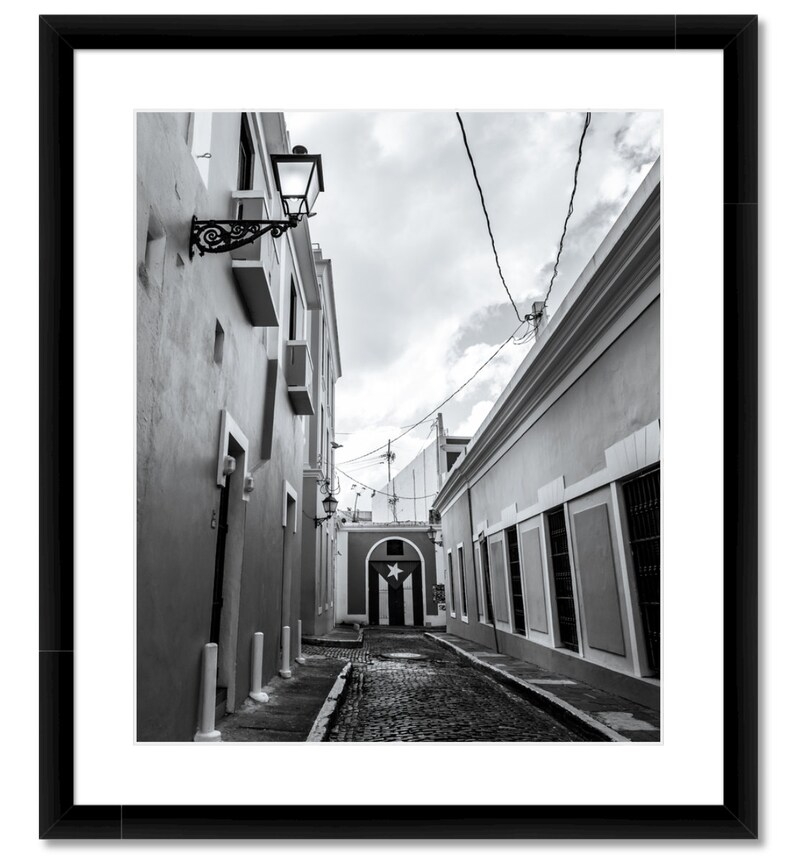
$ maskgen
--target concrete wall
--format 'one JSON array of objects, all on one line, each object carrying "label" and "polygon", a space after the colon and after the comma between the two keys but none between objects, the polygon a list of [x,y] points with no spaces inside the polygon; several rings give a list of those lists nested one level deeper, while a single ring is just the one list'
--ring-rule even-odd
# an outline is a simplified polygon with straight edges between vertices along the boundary
[{"label": "concrete wall", "polygon": [[[185,136],[190,123],[180,114],[138,114],[137,231],[138,263],[137,312],[137,451],[138,455],[137,690],[139,740],[190,741],[196,728],[201,648],[209,638],[220,491],[217,476],[222,411],[230,415],[248,444],[232,482],[231,524],[227,549],[221,672],[228,682],[230,710],[248,693],[251,637],[256,630],[265,632],[265,680],[276,672],[281,622],[296,623],[301,587],[292,585],[288,615],[282,617],[281,594],[283,583],[299,579],[302,516],[298,505],[297,533],[282,524],[286,480],[301,494],[304,432],[290,405],[280,361],[268,364],[268,356],[279,358],[284,337],[279,329],[252,328],[232,275],[229,254],[188,258],[190,217],[229,217],[230,191],[236,184],[240,113],[213,115],[209,188],[205,187]],[[268,276],[275,290],[294,271],[285,238],[278,247],[267,237]],[[146,261],[147,236],[153,222],[166,238],[162,273]],[[266,424],[272,424],[273,448],[268,461],[259,457]],[[269,371],[276,372],[274,405],[267,410],[264,396]],[[254,474],[255,489],[243,502],[242,483],[246,469]],[[223,328],[223,358],[216,363],[216,324]],[[293,562],[283,575],[281,564],[285,548]],[[256,182],[264,181],[259,160]],[[283,317],[284,292],[277,296]]]}]

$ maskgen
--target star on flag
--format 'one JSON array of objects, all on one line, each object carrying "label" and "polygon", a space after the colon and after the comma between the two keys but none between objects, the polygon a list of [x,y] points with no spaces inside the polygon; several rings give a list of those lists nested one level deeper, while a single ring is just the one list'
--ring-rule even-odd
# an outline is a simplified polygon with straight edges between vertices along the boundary
[{"label": "star on flag", "polygon": [[404,570],[400,568],[398,564],[396,563],[393,565],[387,563],[387,567],[390,569],[387,579],[393,577],[399,580],[399,574]]}]

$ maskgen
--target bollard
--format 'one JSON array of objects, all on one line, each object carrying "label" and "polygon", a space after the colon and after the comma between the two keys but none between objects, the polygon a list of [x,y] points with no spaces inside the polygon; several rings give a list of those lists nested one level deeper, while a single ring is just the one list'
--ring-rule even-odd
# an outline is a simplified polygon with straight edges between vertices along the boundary
[{"label": "bollard", "polygon": [[221,733],[215,729],[215,706],[218,647],[216,643],[208,643],[202,649],[202,673],[200,694],[199,726],[194,738],[194,742],[221,742]]},{"label": "bollard", "polygon": [[298,640],[297,645],[298,651],[296,659],[295,659],[298,664],[302,665],[306,663],[306,659],[302,654],[302,620],[298,620]]},{"label": "bollard", "polygon": [[282,630],[282,665],[278,675],[285,679],[291,678],[290,661],[290,626],[284,626]]},{"label": "bollard", "polygon": [[251,690],[249,694],[250,698],[258,702],[263,703],[268,701],[269,697],[262,689],[263,644],[264,640],[264,636],[262,632],[254,632],[252,643],[251,680]]}]

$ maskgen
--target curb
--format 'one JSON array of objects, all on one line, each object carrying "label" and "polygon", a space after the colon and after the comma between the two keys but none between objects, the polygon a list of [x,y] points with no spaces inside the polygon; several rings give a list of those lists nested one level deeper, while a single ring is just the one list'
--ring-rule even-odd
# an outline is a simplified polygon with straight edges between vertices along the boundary
[{"label": "curb", "polygon": [[345,689],[348,675],[352,666],[349,661],[343,668],[339,674],[316,718],[306,738],[306,742],[323,742],[326,738],[331,721]]},{"label": "curb", "polygon": [[360,631],[356,640],[331,640],[320,637],[303,636],[301,639],[302,644],[309,645],[333,648],[359,648],[363,647],[363,635]]},{"label": "curb", "polygon": [[618,743],[631,743],[630,739],[611,729],[579,709],[546,690],[540,688],[525,680],[513,675],[498,667],[479,660],[473,655],[460,648],[450,641],[444,640],[429,632],[425,632],[425,636],[468,660],[477,667],[495,674],[501,682],[518,687],[528,695],[534,697],[540,703],[541,707],[553,709],[564,718],[572,718],[576,720],[588,729],[601,735],[606,741]]}]

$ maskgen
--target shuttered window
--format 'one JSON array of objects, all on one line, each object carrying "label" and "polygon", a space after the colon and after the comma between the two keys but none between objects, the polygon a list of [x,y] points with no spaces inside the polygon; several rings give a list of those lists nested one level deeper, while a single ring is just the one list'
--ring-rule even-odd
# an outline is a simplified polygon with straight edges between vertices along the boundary
[{"label": "shuttered window", "polygon": [[516,526],[506,530],[506,537],[508,556],[508,571],[510,587],[513,619],[513,628],[516,633],[525,634],[526,628],[521,573],[520,558]]}]

